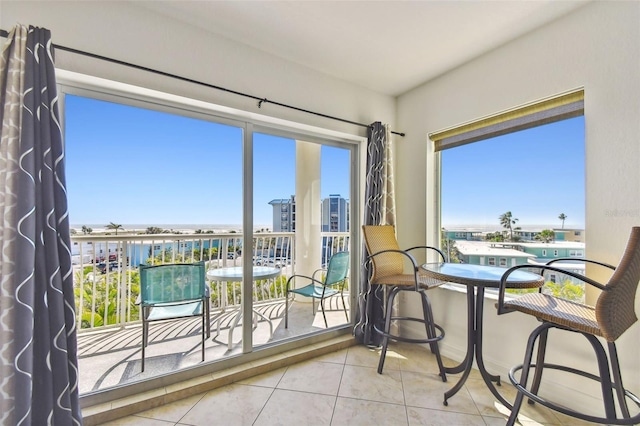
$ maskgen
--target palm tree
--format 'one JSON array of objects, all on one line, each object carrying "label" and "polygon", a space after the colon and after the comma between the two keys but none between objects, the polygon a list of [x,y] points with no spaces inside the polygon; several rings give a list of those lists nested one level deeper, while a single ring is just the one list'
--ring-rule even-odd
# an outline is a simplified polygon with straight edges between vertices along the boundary
[{"label": "palm tree", "polygon": [[81,229],[83,234],[91,234],[93,231],[93,229],[84,225],[83,225]]},{"label": "palm tree", "polygon": [[106,229],[116,230],[115,231],[115,233],[117,236],[119,228],[120,229],[124,229],[122,225],[120,224],[116,224],[112,222],[109,223],[111,224],[106,225]]},{"label": "palm tree", "polygon": [[561,213],[558,217],[562,222],[562,229],[564,228],[564,224],[565,220],[567,217],[564,213]]},{"label": "palm tree", "polygon": [[544,229],[539,233],[535,236],[535,239],[542,242],[547,243],[554,241],[555,237],[555,232],[554,234],[553,230],[548,229]]},{"label": "palm tree", "polygon": [[513,241],[513,225],[515,225],[519,219],[515,218],[513,218],[511,211],[507,211],[507,212],[499,216],[500,223],[505,229],[509,230],[510,234],[510,240]]}]

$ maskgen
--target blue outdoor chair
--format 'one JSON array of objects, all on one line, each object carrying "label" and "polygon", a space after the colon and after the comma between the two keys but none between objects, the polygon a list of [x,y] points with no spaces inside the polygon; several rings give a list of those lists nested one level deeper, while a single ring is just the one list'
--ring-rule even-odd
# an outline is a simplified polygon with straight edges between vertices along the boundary
[{"label": "blue outdoor chair", "polygon": [[[324,303],[325,299],[338,294],[340,295],[344,309],[345,315],[348,322],[348,315],[346,305],[344,301],[343,292],[345,284],[348,278],[349,262],[349,251],[335,253],[330,259],[326,269],[318,269],[310,276],[297,274],[292,276],[287,280],[286,287],[285,318],[285,328],[288,328],[288,317],[289,293],[299,294],[313,299],[312,308],[313,315],[315,315],[315,299],[320,299],[320,304],[326,328],[328,325],[325,312]],[[300,288],[293,288],[290,286],[298,280],[309,281],[309,284]],[[315,278],[317,273],[324,273],[324,279]]]},{"label": "blue outdoor chair", "polygon": [[140,265],[140,290],[141,318],[143,323],[142,342],[142,371],[144,371],[145,363],[145,349],[148,344],[149,322],[188,318],[199,316],[202,318],[202,361],[204,361],[205,337],[210,337],[210,308],[209,303],[210,293],[205,278],[204,261],[193,264],[169,264],[152,266]]}]

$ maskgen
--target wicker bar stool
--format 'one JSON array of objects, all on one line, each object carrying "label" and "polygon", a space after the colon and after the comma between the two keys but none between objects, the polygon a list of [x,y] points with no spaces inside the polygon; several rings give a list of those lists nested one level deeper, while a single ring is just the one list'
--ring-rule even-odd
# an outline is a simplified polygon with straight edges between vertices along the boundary
[{"label": "wicker bar stool", "polygon": [[[446,383],[446,374],[441,358],[437,342],[444,337],[444,329],[434,322],[433,315],[430,302],[425,292],[442,284],[442,282],[433,280],[421,274],[418,266],[413,256],[408,252],[417,249],[435,250],[444,262],[444,254],[438,249],[434,247],[424,246],[413,247],[406,250],[400,249],[395,236],[395,228],[390,225],[363,225],[363,231],[365,242],[369,256],[365,259],[373,264],[373,274],[369,281],[369,285],[379,285],[387,288],[386,311],[381,323],[373,323],[373,330],[383,336],[380,359],[377,372],[381,375],[383,368],[389,339],[411,343],[428,343],[432,352],[436,357],[442,381]],[[393,302],[399,291],[413,291],[420,294],[423,308],[423,318],[393,316]],[[425,324],[426,338],[422,339],[413,339],[391,334],[390,330],[392,321],[415,321]],[[404,269],[406,259],[412,264],[412,271],[406,274]],[[373,297],[368,297],[366,301],[367,306],[366,311],[370,313],[370,307]]]},{"label": "wicker bar stool", "polygon": [[[508,269],[502,277],[498,303],[498,315],[518,311],[537,317],[543,323],[530,334],[523,363],[512,368],[509,373],[509,378],[518,391],[507,425],[514,425],[525,395],[531,403],[538,403],[569,416],[595,423],[622,425],[640,424],[640,413],[631,417],[626,400],[631,400],[640,408],[640,400],[632,393],[624,389],[615,342],[637,319],[634,308],[636,291],[640,280],[640,227],[633,227],[626,249],[617,268],[603,263],[585,259],[573,259],[602,266],[615,270],[606,285],[574,272],[552,264],[564,259],[556,259],[539,268],[541,272],[552,271],[576,278],[601,290],[595,307],[563,299],[539,292],[527,294],[512,300],[504,300],[506,279],[514,270],[532,265],[521,265]],[[601,386],[605,418],[578,412],[542,398],[538,394],[544,369],[560,370],[598,381]],[[545,355],[548,333],[551,328],[583,334],[595,351],[599,375],[562,365],[545,363]],[[531,387],[527,389],[527,382],[531,366],[535,369]],[[532,363],[534,348],[538,340],[537,359]],[[608,355],[600,339],[604,339],[607,343]],[[515,372],[522,370],[519,381],[515,376]],[[616,414],[616,399],[621,415]]]}]

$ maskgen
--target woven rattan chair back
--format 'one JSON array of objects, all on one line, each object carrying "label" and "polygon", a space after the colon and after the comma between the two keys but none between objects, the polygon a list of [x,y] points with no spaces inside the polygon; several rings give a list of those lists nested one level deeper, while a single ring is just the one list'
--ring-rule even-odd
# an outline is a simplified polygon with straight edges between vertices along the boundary
[{"label": "woven rattan chair back", "polygon": [[[394,225],[363,225],[363,233],[367,251],[371,254],[386,250],[400,250],[396,237]],[[376,256],[372,258],[373,268],[373,274],[371,278],[371,283],[384,284],[395,284],[393,283],[386,283],[380,280],[385,277],[403,274],[404,270],[404,255],[398,252],[389,252]]]},{"label": "woven rattan chair back", "polygon": [[640,279],[640,227],[633,227],[625,251],[619,264],[607,284],[607,290],[602,292],[596,303],[596,317],[606,341],[614,341],[632,325],[637,321],[635,310],[636,292]]}]

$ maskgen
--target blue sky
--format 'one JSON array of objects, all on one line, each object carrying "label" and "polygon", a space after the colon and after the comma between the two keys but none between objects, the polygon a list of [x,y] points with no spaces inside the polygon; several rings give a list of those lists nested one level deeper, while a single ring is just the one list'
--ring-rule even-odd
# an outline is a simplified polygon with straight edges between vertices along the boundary
[{"label": "blue sky", "polygon": [[[90,225],[105,225],[109,223],[148,225],[241,225],[242,218],[242,129],[182,116],[67,95],[65,121],[66,169],[71,226]],[[559,213],[567,215],[565,227],[584,227],[584,117],[578,117],[444,151],[442,157],[442,223],[446,228],[464,225],[499,226],[498,216],[510,210],[520,226],[535,225],[560,226]],[[290,139],[255,133],[254,138],[254,221],[256,226],[272,227],[272,207],[267,203],[274,199],[287,198],[295,193],[295,142]],[[336,193],[348,198],[350,157],[346,149],[323,146],[321,164],[321,197]]]},{"label": "blue sky", "polygon": [[[65,101],[65,127],[66,173],[71,226],[90,225],[105,225],[109,223],[159,225],[171,224],[200,225],[242,224],[242,129],[182,116],[67,95]],[[294,140],[262,134],[254,134],[254,224],[272,228],[272,208],[267,202],[279,198],[288,198],[295,193],[295,144]],[[348,199],[349,191],[349,151],[323,145],[321,155],[321,195],[339,194]]]},{"label": "blue sky", "polygon": [[584,117],[582,116],[442,151],[442,223],[445,228],[463,225],[499,225],[499,215],[511,210],[513,217],[520,219],[516,226],[545,225],[558,228],[563,224],[558,217],[562,212],[567,216],[565,227],[584,228],[585,193]]}]

